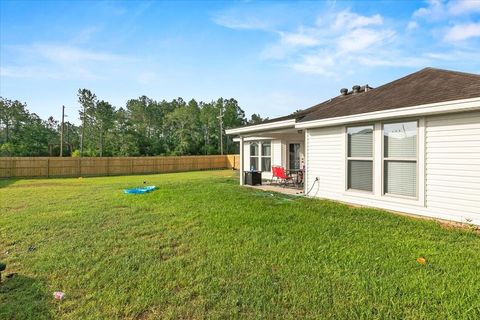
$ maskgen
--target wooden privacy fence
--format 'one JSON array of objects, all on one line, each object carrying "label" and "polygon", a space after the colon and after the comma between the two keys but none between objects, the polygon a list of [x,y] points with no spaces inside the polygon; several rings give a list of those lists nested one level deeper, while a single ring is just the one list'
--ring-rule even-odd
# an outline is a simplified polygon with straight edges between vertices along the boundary
[{"label": "wooden privacy fence", "polygon": [[33,177],[69,177],[144,174],[219,169],[239,169],[239,155],[213,155],[211,156],[187,156],[145,157],[85,157],[81,158],[53,157],[0,157],[0,178]]}]

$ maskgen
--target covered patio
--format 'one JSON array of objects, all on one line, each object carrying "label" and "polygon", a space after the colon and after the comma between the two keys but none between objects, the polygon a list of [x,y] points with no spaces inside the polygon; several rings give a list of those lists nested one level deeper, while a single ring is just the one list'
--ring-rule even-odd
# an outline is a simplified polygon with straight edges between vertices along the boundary
[{"label": "covered patio", "polygon": [[303,188],[293,187],[288,186],[286,187],[277,184],[273,184],[267,183],[269,184],[255,185],[256,186],[244,185],[246,186],[250,188],[251,188],[268,192],[274,192],[279,193],[296,196],[303,196],[304,192]]},{"label": "covered patio", "polygon": [[[261,173],[262,185],[257,187],[267,191],[272,191],[291,194],[303,194],[304,189],[305,147],[305,132],[302,130],[295,129],[295,119],[289,119],[284,121],[278,121],[274,123],[267,123],[227,130],[227,134],[235,134],[239,136],[233,140],[240,144],[240,184],[245,186],[245,172],[254,172]],[[278,169],[288,179],[284,179],[278,176]]]}]

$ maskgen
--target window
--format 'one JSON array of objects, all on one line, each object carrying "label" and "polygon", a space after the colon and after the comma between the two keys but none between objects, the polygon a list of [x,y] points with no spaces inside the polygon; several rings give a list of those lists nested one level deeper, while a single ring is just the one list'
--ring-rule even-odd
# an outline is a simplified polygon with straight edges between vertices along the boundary
[{"label": "window", "polygon": [[267,172],[271,171],[271,143],[269,142],[262,142],[261,145],[261,169],[263,172]]},{"label": "window", "polygon": [[347,184],[347,188],[350,189],[373,192],[373,125],[369,125],[367,126],[360,126],[347,128]]},{"label": "window", "polygon": [[384,194],[401,195],[399,196],[417,197],[417,121],[384,124],[383,128],[384,144]]},{"label": "window", "polygon": [[251,142],[250,145],[250,170],[253,171],[258,171],[259,169],[259,146],[257,142]]}]

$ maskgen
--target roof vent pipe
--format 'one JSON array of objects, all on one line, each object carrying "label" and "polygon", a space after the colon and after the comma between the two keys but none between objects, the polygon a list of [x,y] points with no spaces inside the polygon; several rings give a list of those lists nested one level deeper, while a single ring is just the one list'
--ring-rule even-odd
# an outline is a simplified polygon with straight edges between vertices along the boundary
[{"label": "roof vent pipe", "polygon": [[346,88],[342,88],[340,91],[341,95],[345,96],[346,95],[348,94],[348,89]]},{"label": "roof vent pipe", "polygon": [[354,94],[359,92],[360,88],[360,86],[358,85],[354,85],[352,88],[352,90]]}]

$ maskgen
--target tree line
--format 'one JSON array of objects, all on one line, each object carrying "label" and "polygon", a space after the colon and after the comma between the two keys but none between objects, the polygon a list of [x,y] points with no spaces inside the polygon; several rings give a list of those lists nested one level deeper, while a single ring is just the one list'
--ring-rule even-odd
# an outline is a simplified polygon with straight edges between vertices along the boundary
[{"label": "tree line", "polygon": [[[63,156],[142,156],[165,155],[205,155],[220,154],[222,150],[224,154],[238,152],[238,146],[233,142],[232,137],[224,135],[224,129],[258,123],[265,119],[254,113],[251,118],[247,119],[243,110],[235,99],[220,98],[210,102],[197,102],[194,98],[187,102],[181,98],[157,101],[144,96],[126,101],[125,107],[116,108],[107,101],[99,99],[89,89],[78,89],[79,125],[66,121],[63,127]],[[29,111],[25,103],[0,97],[0,156],[59,156],[60,150],[61,122],[53,117],[43,120],[36,114]]]}]

